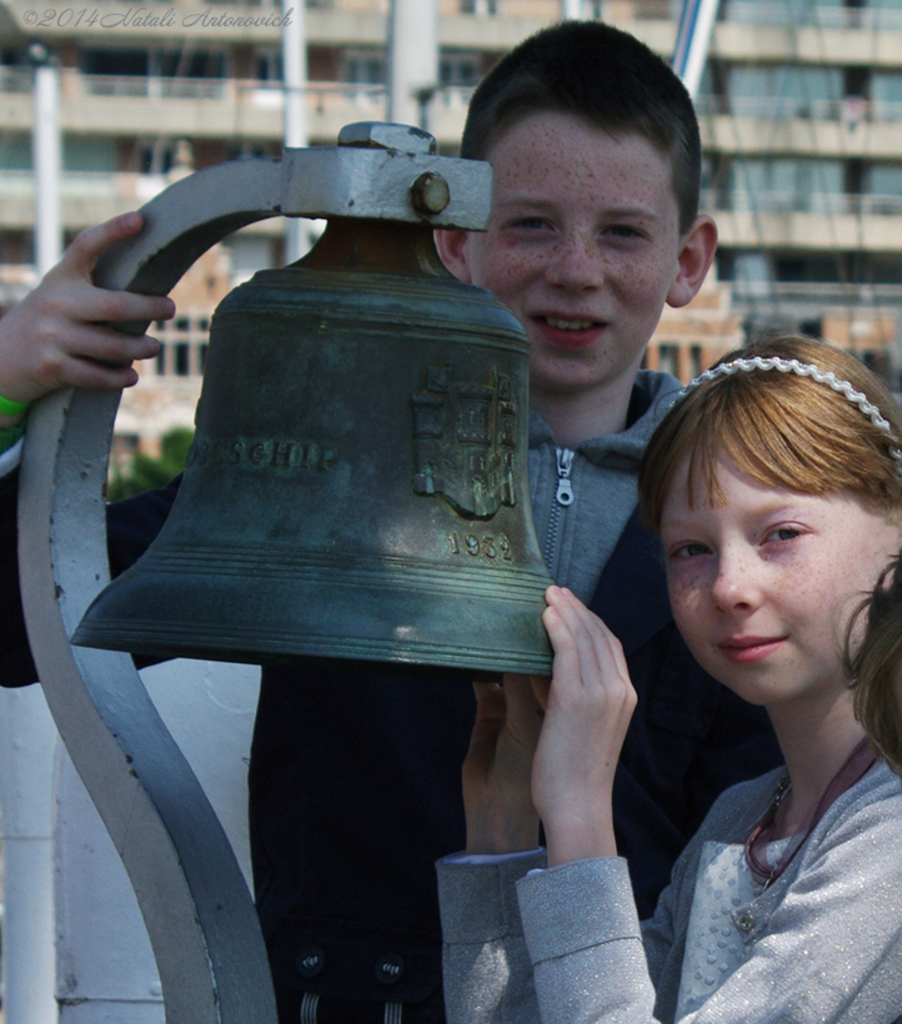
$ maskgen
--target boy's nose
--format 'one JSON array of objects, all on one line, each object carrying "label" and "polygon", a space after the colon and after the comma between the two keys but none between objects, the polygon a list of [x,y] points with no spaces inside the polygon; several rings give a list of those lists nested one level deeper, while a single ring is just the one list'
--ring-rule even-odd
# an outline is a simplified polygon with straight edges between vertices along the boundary
[{"label": "boy's nose", "polygon": [[599,287],[605,278],[601,257],[595,244],[577,233],[571,233],[560,240],[554,248],[546,268],[546,277],[550,284],[572,289],[582,289]]}]

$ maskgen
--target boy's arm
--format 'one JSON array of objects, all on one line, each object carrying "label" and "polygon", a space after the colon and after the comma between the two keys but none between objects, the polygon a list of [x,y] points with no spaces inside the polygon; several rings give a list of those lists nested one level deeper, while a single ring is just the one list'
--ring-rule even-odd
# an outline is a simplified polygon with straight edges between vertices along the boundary
[{"label": "boy's arm", "polygon": [[137,383],[138,375],[131,365],[134,360],[155,356],[160,348],[156,340],[146,335],[137,337],[121,333],[106,324],[118,321],[151,321],[169,319],[175,312],[171,298],[102,289],[93,285],[90,277],[99,257],[112,243],[136,234],[143,224],[139,213],[128,213],[81,232],[66,250],[60,263],[46,274],[38,287],[0,319],[0,397],[0,431],[21,423],[26,410],[17,408],[65,386],[116,390]]},{"label": "boy's arm", "polygon": [[[58,388],[72,386],[113,390],[134,384],[138,379],[131,360],[154,356],[160,346],[149,336],[134,337],[113,330],[106,322],[165,320],[174,315],[174,305],[169,298],[105,290],[94,286],[90,277],[99,256],[110,244],[138,233],[143,223],[139,214],[131,212],[81,232],[67,249],[60,263],[46,274],[39,286],[0,320],[0,453],[14,444],[22,426],[29,403]],[[36,676],[27,641],[19,596],[16,517],[17,473],[12,471],[0,480],[0,685],[13,686],[34,682]],[[139,545],[127,534],[122,562],[132,560],[166,516],[167,501],[148,512],[147,538]],[[124,566],[116,566],[116,541],[111,533],[111,552],[114,574]]]}]

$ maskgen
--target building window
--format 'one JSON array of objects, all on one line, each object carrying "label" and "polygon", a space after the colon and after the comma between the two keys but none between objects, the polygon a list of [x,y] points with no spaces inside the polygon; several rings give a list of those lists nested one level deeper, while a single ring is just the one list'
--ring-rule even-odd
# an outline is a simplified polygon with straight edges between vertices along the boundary
[{"label": "building window", "polygon": [[899,215],[902,211],[902,164],[873,164],[866,168],[864,179],[864,196],[863,205],[865,213],[880,215]]},{"label": "building window", "polygon": [[275,51],[261,51],[256,54],[256,77],[258,81],[269,82],[282,82],[283,68],[282,53]]},{"label": "building window", "polygon": [[896,73],[880,73],[874,72],[871,77],[870,84],[870,95],[874,110],[874,118],[880,120],[895,120],[902,119],[902,74]]},{"label": "building window", "polygon": [[700,375],[702,371],[702,349],[700,345],[696,344],[689,345],[689,370],[688,375],[689,379],[693,379]]},{"label": "building window", "polygon": [[796,117],[814,117],[824,119],[838,119],[842,114],[842,102],[844,95],[844,78],[842,69],[837,67],[803,67],[795,65],[734,65],[729,69],[726,86],[729,108],[729,112],[737,116],[763,117],[769,120]]},{"label": "building window", "polygon": [[374,50],[349,50],[343,53],[341,71],[342,81],[355,84],[378,85],[385,84],[385,57],[382,51]]},{"label": "building window", "polygon": [[88,75],[138,76],[145,77],[149,74],[149,51],[145,49],[127,49],[87,48],[82,51],[80,56],[81,70]]},{"label": "building window", "polygon": [[658,370],[663,373],[668,373],[675,377],[679,377],[679,346],[672,344],[663,344],[659,346],[659,353]]},{"label": "building window", "polygon": [[174,347],[174,371],[177,376],[185,377],[190,375],[190,345],[187,343],[177,343]]},{"label": "building window", "polygon": [[726,170],[725,188],[730,209],[737,210],[779,211],[801,211],[825,213],[843,213],[847,205],[845,193],[845,169],[842,160],[776,159],[744,159],[731,161]]},{"label": "building window", "polygon": [[221,79],[227,77],[227,65],[225,53],[215,51],[192,51],[186,47],[179,50],[157,51],[152,54],[151,73],[166,77],[193,78],[210,78]]},{"label": "building window", "polygon": [[482,76],[482,63],[480,55],[474,52],[464,52],[442,51],[440,58],[440,85],[445,86],[470,87],[477,85]]},{"label": "building window", "polygon": [[460,10],[462,14],[485,16],[496,16],[499,12],[499,4],[498,0],[460,0]]}]

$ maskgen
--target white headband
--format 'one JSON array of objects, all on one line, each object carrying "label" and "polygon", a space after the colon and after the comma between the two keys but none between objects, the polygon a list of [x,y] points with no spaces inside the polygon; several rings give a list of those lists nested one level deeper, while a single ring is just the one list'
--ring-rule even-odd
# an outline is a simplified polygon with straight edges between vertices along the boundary
[{"label": "white headband", "polygon": [[783,373],[791,372],[802,377],[810,377],[816,382],[828,385],[858,407],[877,429],[886,435],[890,442],[889,452],[896,464],[897,473],[902,476],[902,453],[899,449],[899,441],[894,435],[890,424],[881,413],[878,407],[869,401],[866,395],[855,389],[850,382],[839,378],[831,371],[823,371],[813,364],[803,363],[796,359],[757,356],[749,358],[740,358],[723,363],[705,371],[689,383],[680,393],[680,398],[701,385],[722,376],[731,376],[741,371],[746,372],[757,370],[767,371],[775,369]]}]

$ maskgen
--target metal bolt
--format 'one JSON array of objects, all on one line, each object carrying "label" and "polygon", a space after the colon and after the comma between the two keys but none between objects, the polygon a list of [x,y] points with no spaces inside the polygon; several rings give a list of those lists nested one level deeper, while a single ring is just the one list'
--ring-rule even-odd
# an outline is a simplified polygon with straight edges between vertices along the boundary
[{"label": "metal bolt", "polygon": [[413,207],[418,213],[426,215],[434,215],[442,212],[447,206],[450,200],[450,190],[445,178],[433,172],[425,172],[418,177],[411,186],[411,198]]},{"label": "metal bolt", "polygon": [[357,122],[343,127],[339,132],[338,141],[339,146],[348,146],[394,150],[404,153],[434,155],[437,151],[436,139],[430,134],[420,129],[406,125],[381,122]]}]

